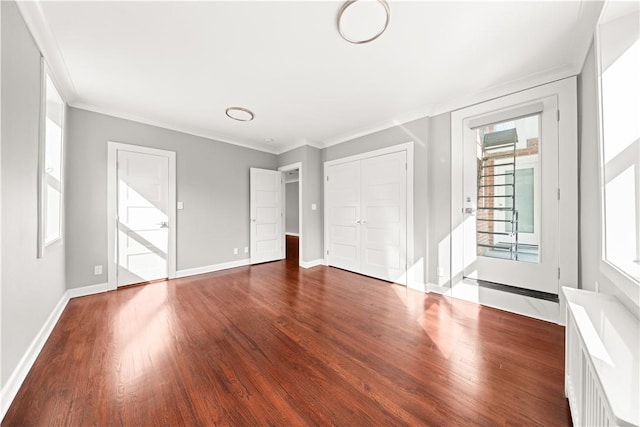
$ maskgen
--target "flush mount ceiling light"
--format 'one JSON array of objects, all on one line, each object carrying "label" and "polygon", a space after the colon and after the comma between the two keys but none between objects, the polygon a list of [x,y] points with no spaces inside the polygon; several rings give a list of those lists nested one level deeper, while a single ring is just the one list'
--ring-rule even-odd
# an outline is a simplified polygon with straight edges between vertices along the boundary
[{"label": "flush mount ceiling light", "polygon": [[385,0],[347,0],[339,10],[337,18],[337,25],[339,33],[346,41],[356,44],[362,44],[370,42],[376,39],[383,34],[389,24],[390,14],[389,6]]},{"label": "flush mount ceiling light", "polygon": [[230,118],[234,120],[241,121],[250,121],[254,119],[254,115],[253,112],[245,108],[239,107],[230,107],[226,109],[225,114]]}]

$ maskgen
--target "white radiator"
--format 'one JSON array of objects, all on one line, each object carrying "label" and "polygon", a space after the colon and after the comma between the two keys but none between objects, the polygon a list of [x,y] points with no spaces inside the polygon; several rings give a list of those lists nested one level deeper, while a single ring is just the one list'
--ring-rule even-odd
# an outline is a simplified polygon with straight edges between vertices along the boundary
[{"label": "white radiator", "polygon": [[637,319],[612,297],[591,292],[565,288],[564,293],[567,298],[565,373],[565,390],[569,403],[574,426],[637,426],[640,418],[638,382],[638,348],[639,323]]}]

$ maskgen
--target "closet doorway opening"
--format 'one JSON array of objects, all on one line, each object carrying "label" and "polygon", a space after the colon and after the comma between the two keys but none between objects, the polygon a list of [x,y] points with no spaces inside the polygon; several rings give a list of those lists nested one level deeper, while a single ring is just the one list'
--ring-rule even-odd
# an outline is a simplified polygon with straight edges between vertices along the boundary
[{"label": "closet doorway opening", "polygon": [[302,167],[301,163],[290,164],[279,168],[283,176],[283,210],[283,248],[284,252],[283,257],[288,262],[299,266],[302,260],[302,180]]}]

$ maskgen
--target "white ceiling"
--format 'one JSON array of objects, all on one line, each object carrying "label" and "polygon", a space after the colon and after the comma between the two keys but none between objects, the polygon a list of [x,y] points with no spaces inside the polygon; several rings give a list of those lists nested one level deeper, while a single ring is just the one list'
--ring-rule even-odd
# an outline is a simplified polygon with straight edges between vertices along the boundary
[{"label": "white ceiling", "polygon": [[[241,2],[45,2],[20,2],[20,8],[51,67],[62,92],[70,105],[277,153],[302,144],[323,147],[397,123],[456,108],[494,94],[503,93],[579,73],[602,4],[593,2],[389,2],[392,16],[387,31],[371,44],[355,45],[341,39],[336,28],[336,14],[342,3],[333,1]],[[247,107],[256,114],[252,122],[237,122],[224,116],[228,106]]]}]

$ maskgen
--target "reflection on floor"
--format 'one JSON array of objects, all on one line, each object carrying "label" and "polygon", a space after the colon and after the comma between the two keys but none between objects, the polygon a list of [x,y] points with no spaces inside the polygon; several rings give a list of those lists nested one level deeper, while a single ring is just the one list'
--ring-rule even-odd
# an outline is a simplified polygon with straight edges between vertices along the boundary
[{"label": "reflection on floor", "polygon": [[410,425],[415,426],[528,425],[564,427],[571,424],[564,388],[564,327],[435,294],[427,294],[330,267],[300,268],[292,262],[282,261],[254,265],[71,299],[4,418],[3,426],[48,425],[174,425],[291,426],[314,425],[374,426]]}]

